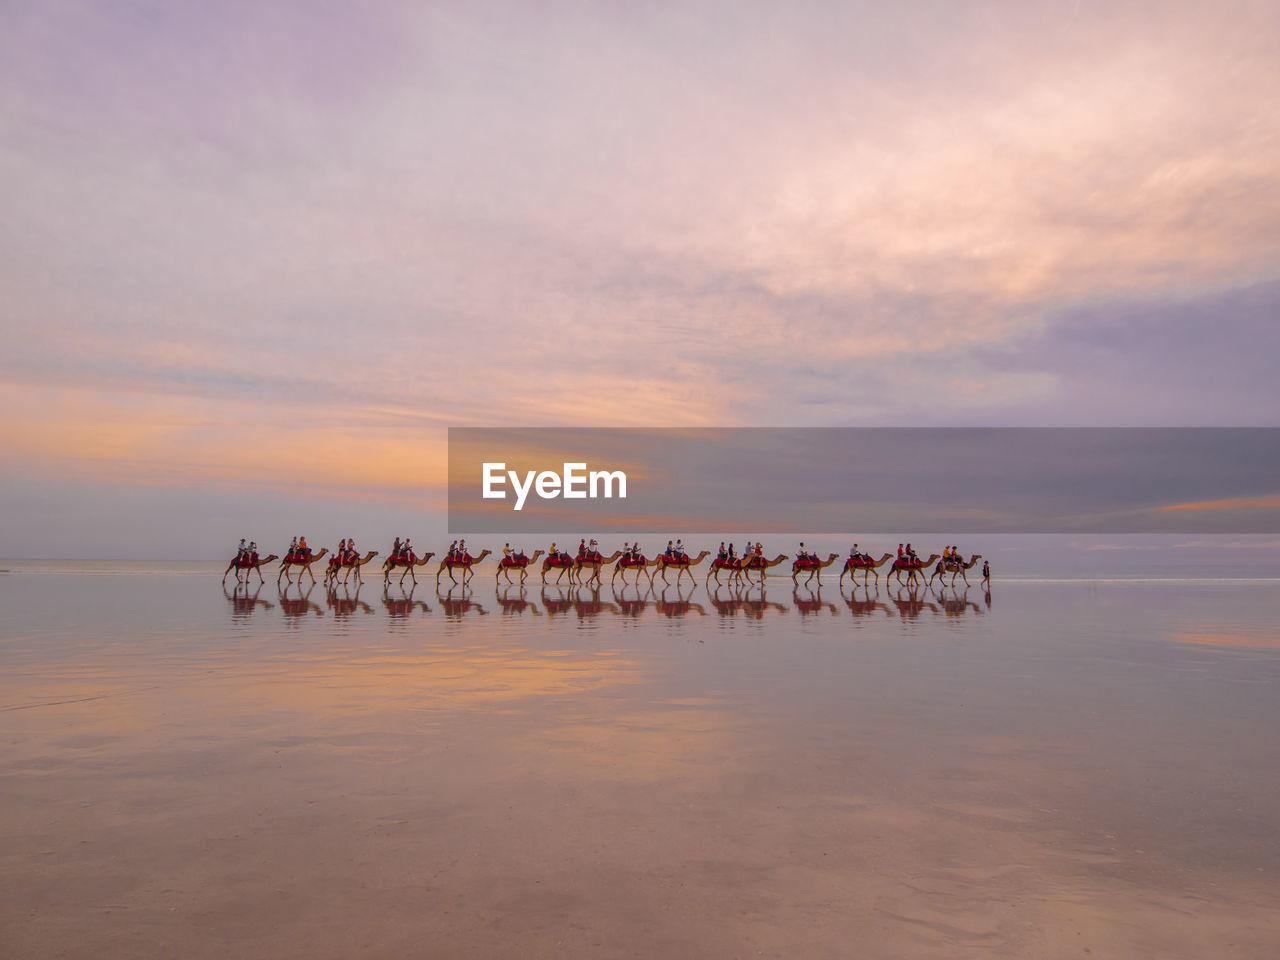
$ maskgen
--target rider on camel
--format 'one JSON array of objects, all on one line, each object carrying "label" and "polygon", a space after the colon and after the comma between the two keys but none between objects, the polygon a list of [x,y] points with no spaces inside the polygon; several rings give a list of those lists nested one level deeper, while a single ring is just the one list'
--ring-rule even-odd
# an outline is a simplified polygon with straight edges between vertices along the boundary
[{"label": "rider on camel", "polygon": [[305,536],[298,537],[297,552],[305,559],[309,559],[311,552],[307,544]]},{"label": "rider on camel", "polygon": [[239,545],[236,556],[236,561],[241,561],[245,558],[247,551],[245,538],[240,538]]},{"label": "rider on camel", "polygon": [[678,539],[676,541],[675,548],[677,559],[683,562],[688,560],[688,555],[683,545],[682,540]]}]

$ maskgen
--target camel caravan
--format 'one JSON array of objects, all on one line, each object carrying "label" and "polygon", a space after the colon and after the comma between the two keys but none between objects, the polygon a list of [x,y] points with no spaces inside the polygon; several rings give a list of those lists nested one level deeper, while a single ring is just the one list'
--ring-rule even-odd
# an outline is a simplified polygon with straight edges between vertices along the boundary
[{"label": "camel caravan", "polygon": [[[793,583],[808,585],[839,561],[837,552],[821,557],[801,543],[793,559],[784,554],[768,559],[762,544],[747,542],[740,554],[733,543],[721,543],[716,553],[705,549],[690,557],[681,540],[669,541],[663,552],[648,558],[639,543],[628,543],[606,557],[595,540],[582,538],[575,553],[560,550],[554,541],[547,550],[537,549],[530,555],[505,543],[494,576],[523,584],[532,570],[539,571],[543,585],[551,574],[553,583],[600,584],[603,570],[611,570],[610,581],[628,583],[628,574],[634,572],[636,585],[643,577],[652,585],[656,576],[679,585],[686,575],[694,582],[696,569],[712,556],[703,582],[753,583],[763,583],[771,570],[790,559]],[[326,547],[314,552],[303,537],[295,537],[284,555],[260,557],[255,542],[241,541],[238,551],[224,572],[223,583],[234,570],[237,582],[249,583],[253,573],[263,582],[262,567],[279,560],[277,583],[317,579],[313,568],[321,563],[326,587],[364,583],[362,569],[381,554],[376,550],[359,553],[352,538],[343,539],[332,553]],[[910,585],[964,581],[983,555],[975,553],[966,560],[955,545],[921,559],[910,543],[899,543],[896,555],[887,551],[877,558],[860,550],[856,542],[840,567],[839,582],[842,588],[847,575],[854,586],[868,586],[872,578],[878,587],[882,571],[887,582]],[[396,538],[381,567],[385,587],[396,573],[402,587],[407,576],[416,585],[418,570],[437,556],[433,551],[418,556],[408,538]],[[469,582],[477,566],[493,553],[488,548],[471,555],[464,540],[455,540],[440,560],[436,572],[436,583],[446,574],[453,584]],[[982,581],[990,580],[990,563],[983,563]]]}]

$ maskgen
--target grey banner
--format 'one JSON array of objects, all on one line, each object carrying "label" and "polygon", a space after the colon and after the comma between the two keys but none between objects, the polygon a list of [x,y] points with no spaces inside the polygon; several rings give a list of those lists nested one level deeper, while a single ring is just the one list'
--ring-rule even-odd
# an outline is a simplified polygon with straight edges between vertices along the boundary
[{"label": "grey banner", "polygon": [[449,526],[452,533],[544,533],[585,530],[593,533],[718,532],[892,533],[903,530],[972,533],[1280,533],[1280,428],[506,428],[452,428],[449,432]]}]

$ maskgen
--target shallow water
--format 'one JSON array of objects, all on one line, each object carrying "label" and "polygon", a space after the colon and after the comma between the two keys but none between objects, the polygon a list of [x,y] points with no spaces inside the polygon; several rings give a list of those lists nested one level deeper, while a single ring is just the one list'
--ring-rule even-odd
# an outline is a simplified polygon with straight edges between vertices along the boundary
[{"label": "shallow water", "polygon": [[793,589],[788,575],[762,590],[617,588],[495,587],[491,566],[463,588],[297,588],[221,588],[213,566],[8,562],[0,579],[0,824],[0,938],[10,956],[352,957],[1065,956],[1272,957],[1280,940],[1280,818],[1273,799],[1280,794],[1280,591],[1273,581],[998,581],[992,590],[944,591]]}]

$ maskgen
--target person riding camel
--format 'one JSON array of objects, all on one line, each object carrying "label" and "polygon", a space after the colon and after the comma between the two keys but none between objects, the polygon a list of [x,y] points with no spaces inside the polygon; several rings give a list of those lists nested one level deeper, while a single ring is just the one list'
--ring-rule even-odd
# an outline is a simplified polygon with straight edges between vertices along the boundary
[{"label": "person riding camel", "polygon": [[257,563],[259,558],[258,551],[256,545],[256,541],[251,541],[248,548],[248,558],[251,563]]},{"label": "person riding camel", "polygon": [[906,552],[909,564],[918,565],[918,557],[913,548],[911,543],[906,543]]},{"label": "person riding camel", "polygon": [[666,549],[664,552],[664,559],[669,562],[675,558],[674,545],[674,540],[669,540],[667,544]]},{"label": "person riding camel", "polygon": [[304,559],[309,559],[310,557],[311,551],[307,544],[305,536],[300,536],[298,540],[297,550],[300,556]]},{"label": "person riding camel", "polygon": [[513,551],[508,541],[502,548],[503,562],[509,564],[514,561]]},{"label": "person riding camel", "polygon": [[727,550],[725,542],[721,541],[718,550],[717,559],[723,562],[727,559]]},{"label": "person riding camel", "polygon": [[236,555],[236,561],[238,562],[243,560],[246,555],[246,539],[241,537]]},{"label": "person riding camel", "polygon": [[401,545],[401,537],[395,537],[391,551],[390,558],[393,563],[400,559]]},{"label": "person riding camel", "polygon": [[467,551],[465,539],[460,539],[458,545],[458,559],[464,562],[467,560],[469,555]]},{"label": "person riding camel", "polygon": [[730,541],[728,548],[728,552],[727,557],[728,561],[732,563],[736,558],[736,553],[734,544]]},{"label": "person riding camel", "polygon": [[688,560],[688,555],[683,545],[682,540],[678,539],[676,541],[675,548],[677,559],[683,562]]},{"label": "person riding camel", "polygon": [[400,553],[400,558],[402,562],[407,563],[413,562],[413,555],[410,538],[405,537],[402,543]]}]

